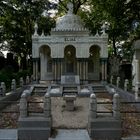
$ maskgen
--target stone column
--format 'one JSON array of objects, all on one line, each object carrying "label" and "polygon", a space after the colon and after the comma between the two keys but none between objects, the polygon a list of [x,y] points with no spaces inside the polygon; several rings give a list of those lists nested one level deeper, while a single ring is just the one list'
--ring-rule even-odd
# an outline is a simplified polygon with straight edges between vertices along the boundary
[{"label": "stone column", "polygon": [[79,69],[80,70],[79,64],[79,60],[77,60],[77,75],[80,75]]},{"label": "stone column", "polygon": [[38,75],[38,60],[36,60],[36,74],[35,78],[36,76],[36,80],[37,82],[39,78]]},{"label": "stone column", "polygon": [[57,79],[57,69],[56,58],[54,61],[54,76],[55,74],[54,78],[55,76],[55,82]]},{"label": "stone column", "polygon": [[63,74],[63,60],[61,58],[61,77]]},{"label": "stone column", "polygon": [[83,78],[84,82],[86,78],[86,73],[85,69],[86,69],[85,63],[85,59],[83,59]]},{"label": "stone column", "polygon": [[92,93],[90,96],[90,101],[89,112],[90,110],[89,115],[91,119],[93,118],[96,118],[97,116],[97,102],[96,95]]},{"label": "stone column", "polygon": [[104,61],[102,59],[101,63],[102,71],[102,81],[106,80],[105,79],[104,66]]},{"label": "stone column", "polygon": [[120,107],[120,97],[116,92],[113,97],[113,117],[116,119],[120,119],[121,118]]},{"label": "stone column", "polygon": [[36,65],[34,60],[33,63],[33,79],[35,82],[36,78],[36,66],[34,65]]},{"label": "stone column", "polygon": [[103,59],[101,59],[101,72],[102,74],[101,73],[102,77],[102,81],[107,81],[107,59],[105,58]]},{"label": "stone column", "polygon": [[51,117],[51,101],[50,94],[48,93],[46,93],[44,97],[44,117],[49,118],[47,117]]},{"label": "stone column", "polygon": [[88,59],[86,62],[86,80],[88,80]]},{"label": "stone column", "polygon": [[107,81],[107,60],[105,60],[104,69],[105,81]]}]

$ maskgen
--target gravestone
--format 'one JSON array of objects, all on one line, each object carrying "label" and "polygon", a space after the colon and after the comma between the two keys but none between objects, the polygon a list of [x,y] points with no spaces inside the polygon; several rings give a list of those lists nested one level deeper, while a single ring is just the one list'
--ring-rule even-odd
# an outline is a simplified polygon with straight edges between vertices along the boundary
[{"label": "gravestone", "polygon": [[61,78],[61,84],[72,85],[78,84],[79,86],[80,82],[79,75],[62,75]]}]

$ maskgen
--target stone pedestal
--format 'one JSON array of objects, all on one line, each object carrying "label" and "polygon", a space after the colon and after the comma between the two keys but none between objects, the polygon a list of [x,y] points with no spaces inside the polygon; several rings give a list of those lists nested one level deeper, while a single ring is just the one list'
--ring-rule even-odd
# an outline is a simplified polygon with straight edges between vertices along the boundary
[{"label": "stone pedestal", "polygon": [[18,128],[18,139],[21,140],[48,140],[50,136],[51,130],[51,118],[39,117],[28,117],[24,118],[19,118],[18,123],[19,127]]},{"label": "stone pedestal", "polygon": [[76,95],[66,95],[62,98],[66,101],[66,107],[67,111],[73,111],[74,109],[74,102],[76,99]]}]

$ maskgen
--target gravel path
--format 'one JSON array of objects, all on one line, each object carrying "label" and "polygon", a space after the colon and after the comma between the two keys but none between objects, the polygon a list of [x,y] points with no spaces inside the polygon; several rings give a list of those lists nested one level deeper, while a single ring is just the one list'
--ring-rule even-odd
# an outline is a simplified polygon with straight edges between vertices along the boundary
[{"label": "gravel path", "polygon": [[56,98],[52,98],[52,109],[53,123],[53,127],[60,128],[86,128],[88,120],[89,101],[89,98],[77,98],[75,102],[75,110],[73,111],[67,111],[65,107],[65,100],[64,102],[63,98],[58,97]]}]

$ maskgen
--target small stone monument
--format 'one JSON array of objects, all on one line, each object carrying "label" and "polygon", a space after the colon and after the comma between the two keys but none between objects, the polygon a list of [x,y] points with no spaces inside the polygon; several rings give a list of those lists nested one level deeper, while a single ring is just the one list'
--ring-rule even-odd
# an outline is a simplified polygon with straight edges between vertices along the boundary
[{"label": "small stone monument", "polygon": [[73,111],[74,109],[74,102],[76,99],[76,95],[64,95],[63,99],[66,101],[66,107],[67,111]]}]

